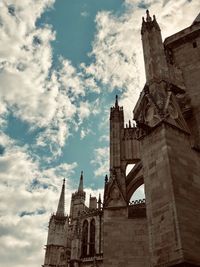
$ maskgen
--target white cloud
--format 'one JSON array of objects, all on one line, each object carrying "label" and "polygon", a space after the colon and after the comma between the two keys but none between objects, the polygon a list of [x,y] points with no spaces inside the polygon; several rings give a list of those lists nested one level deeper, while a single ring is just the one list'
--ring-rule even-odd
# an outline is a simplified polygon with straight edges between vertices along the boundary
[{"label": "white cloud", "polygon": [[83,139],[88,135],[92,133],[93,133],[91,129],[87,128],[82,128],[80,132],[80,136],[81,140]]},{"label": "white cloud", "polygon": [[43,264],[44,256],[42,247],[45,245],[47,236],[47,226],[50,214],[56,210],[62,183],[62,179],[66,178],[66,210],[69,211],[70,199],[72,191],[70,183],[70,178],[77,166],[75,162],[71,164],[64,163],[54,167],[44,169],[40,166],[39,162],[32,157],[27,147],[19,147],[14,142],[4,135],[0,139],[1,145],[5,147],[5,151],[0,155],[0,211],[1,215],[0,226],[0,236],[1,248],[0,255],[2,266],[7,267],[16,266],[21,267],[26,265],[33,267]]},{"label": "white cloud", "polygon": [[139,30],[140,24],[136,24],[137,20],[134,14],[126,13],[122,17],[117,17],[109,12],[102,11],[97,14],[96,21],[98,30],[96,35],[91,54],[95,59],[94,63],[88,66],[85,66],[85,71],[86,73],[94,76],[96,80],[98,80],[105,84],[109,84],[110,92],[117,88],[123,92],[123,102],[124,104],[129,96],[129,106],[133,106],[136,101],[139,91],[144,81],[143,67],[143,63],[141,60],[142,51]]},{"label": "white cloud", "polygon": [[94,190],[90,188],[85,188],[84,190],[86,193],[86,204],[89,208],[89,202],[90,194],[92,197],[96,197],[98,201],[99,198],[99,194],[101,197],[101,201],[103,201],[103,197],[104,191],[105,190],[101,189]]},{"label": "white cloud", "polygon": [[105,135],[107,134],[100,136],[99,140],[100,142],[104,141],[108,142],[109,140],[109,134]]},{"label": "white cloud", "polygon": [[94,156],[93,154],[94,159],[90,161],[95,167],[96,168],[94,172],[95,176],[103,176],[103,177],[108,173],[109,169],[109,151],[108,147],[99,147],[94,150]]},{"label": "white cloud", "polygon": [[80,103],[79,112],[80,120],[84,120],[82,119],[89,117],[90,113],[90,104],[87,102],[82,102]]},{"label": "white cloud", "polygon": [[85,84],[83,75],[74,68],[69,60],[60,58],[60,65],[55,69],[53,68],[51,43],[55,38],[55,33],[48,24],[40,28],[36,27],[36,22],[46,8],[52,6],[55,1],[45,0],[39,1],[27,0],[27,2],[10,0],[1,2],[0,17],[0,37],[1,41],[0,54],[0,107],[1,123],[5,123],[2,117],[10,111],[21,120],[28,122],[32,129],[41,128],[42,130],[36,141],[37,146],[50,146],[50,150],[55,157],[61,155],[61,150],[65,143],[73,128],[76,129],[81,122],[90,115],[90,104],[86,101],[81,102],[77,101],[80,96],[85,96],[86,89],[97,91],[97,86],[92,78],[87,78]]}]

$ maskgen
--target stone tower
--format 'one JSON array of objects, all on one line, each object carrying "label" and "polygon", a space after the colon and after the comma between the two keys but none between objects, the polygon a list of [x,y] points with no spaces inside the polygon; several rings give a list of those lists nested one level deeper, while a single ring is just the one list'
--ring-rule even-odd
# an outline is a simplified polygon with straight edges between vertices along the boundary
[{"label": "stone tower", "polygon": [[70,215],[71,219],[73,220],[77,219],[79,213],[81,213],[85,208],[85,200],[86,194],[83,189],[83,172],[81,172],[79,184],[78,191],[77,190],[74,194],[73,192],[71,200]]},{"label": "stone tower", "polygon": [[85,200],[86,194],[83,188],[83,172],[81,172],[78,190],[71,195],[70,217],[64,215],[64,206],[65,184],[64,180],[56,214],[53,214],[50,219],[45,258],[43,267],[80,267],[84,266],[88,267],[95,266],[102,267],[103,258],[102,249],[103,237],[102,233],[103,223],[103,215],[101,197],[98,198],[90,196],[89,207],[85,206]]},{"label": "stone tower", "polygon": [[71,219],[70,230],[71,232],[69,233],[71,240],[71,255],[70,259],[71,261],[71,265],[74,267],[78,267],[79,265],[79,261],[81,254],[81,242],[80,223],[80,214],[85,211],[85,203],[86,193],[84,192],[83,185],[83,172],[81,172],[79,184],[78,189],[79,190],[72,194],[70,212],[70,221]]},{"label": "stone tower", "polygon": [[65,180],[63,180],[63,184],[60,197],[56,214],[53,214],[50,219],[49,224],[49,228],[45,256],[44,267],[55,266],[62,267],[66,266],[65,263],[67,260],[68,251],[67,250],[67,236],[69,224],[68,218],[65,214],[64,208],[65,204]]}]

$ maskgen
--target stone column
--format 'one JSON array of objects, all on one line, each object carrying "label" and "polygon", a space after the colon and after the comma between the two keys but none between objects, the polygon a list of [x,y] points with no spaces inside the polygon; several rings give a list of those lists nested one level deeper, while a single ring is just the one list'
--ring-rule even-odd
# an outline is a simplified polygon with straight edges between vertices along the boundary
[{"label": "stone column", "polygon": [[151,266],[157,267],[160,266],[200,266],[200,208],[199,204],[200,198],[200,162],[199,155],[191,149],[189,135],[176,128],[166,123],[162,123],[155,129],[141,140],[141,150],[144,178],[147,211],[150,245],[149,247],[151,255]]}]

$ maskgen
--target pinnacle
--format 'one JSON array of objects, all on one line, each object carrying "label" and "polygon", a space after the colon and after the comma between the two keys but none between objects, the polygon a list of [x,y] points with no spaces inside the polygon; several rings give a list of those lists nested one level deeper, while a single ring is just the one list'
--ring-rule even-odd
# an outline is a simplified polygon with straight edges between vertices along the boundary
[{"label": "pinnacle", "polygon": [[150,15],[149,10],[146,10],[146,20],[147,22],[151,22],[152,20],[151,16]]},{"label": "pinnacle", "polygon": [[118,95],[116,95],[115,106],[116,107],[118,107]]},{"label": "pinnacle", "polygon": [[79,183],[78,192],[82,192],[83,190],[83,171],[81,171],[80,182]]},{"label": "pinnacle", "polygon": [[63,183],[61,193],[59,200],[58,206],[57,210],[56,215],[60,216],[64,216],[65,202],[65,179],[63,179]]}]

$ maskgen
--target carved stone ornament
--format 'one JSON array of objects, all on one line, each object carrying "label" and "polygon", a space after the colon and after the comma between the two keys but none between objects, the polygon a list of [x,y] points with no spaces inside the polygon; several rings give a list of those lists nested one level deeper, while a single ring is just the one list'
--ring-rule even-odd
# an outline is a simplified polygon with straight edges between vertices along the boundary
[{"label": "carved stone ornament", "polygon": [[174,119],[178,119],[178,112],[176,108],[173,103],[170,103],[168,107],[168,111],[171,118]]},{"label": "carved stone ornament", "polygon": [[111,192],[110,197],[112,200],[116,200],[120,199],[120,193],[117,187],[115,186],[114,186]]},{"label": "carved stone ornament", "polygon": [[145,121],[148,126],[153,127],[160,121],[160,119],[158,115],[154,106],[149,104],[148,104],[146,108],[144,113],[144,117]]},{"label": "carved stone ornament", "polygon": [[144,93],[136,111],[136,116],[133,118],[136,120],[138,128],[143,130],[138,132],[138,138],[146,135],[152,128],[156,126],[159,122],[164,121],[184,131],[190,133],[178,103],[176,97],[169,89],[171,87],[167,87],[168,83],[164,82],[161,88],[154,86],[151,91],[147,85],[146,85],[144,89]]}]

